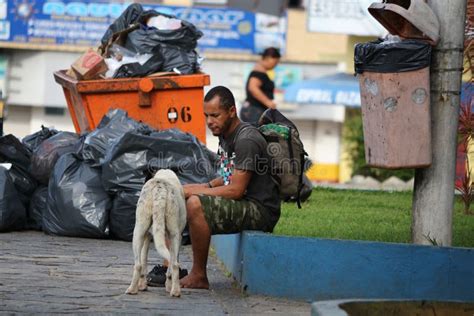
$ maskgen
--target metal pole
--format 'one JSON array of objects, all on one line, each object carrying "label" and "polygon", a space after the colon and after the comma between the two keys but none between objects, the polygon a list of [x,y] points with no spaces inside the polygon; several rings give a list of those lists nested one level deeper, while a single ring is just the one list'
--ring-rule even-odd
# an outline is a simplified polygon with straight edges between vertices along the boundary
[{"label": "metal pole", "polygon": [[458,123],[460,103],[461,76],[463,64],[463,46],[466,9],[466,0],[429,0],[428,4],[436,14],[440,22],[440,41],[433,51],[431,66],[430,81],[431,88],[432,152],[433,158],[431,167],[416,170],[413,200],[412,237],[413,243],[431,245],[448,246],[452,245],[452,219],[454,204],[454,190]]}]

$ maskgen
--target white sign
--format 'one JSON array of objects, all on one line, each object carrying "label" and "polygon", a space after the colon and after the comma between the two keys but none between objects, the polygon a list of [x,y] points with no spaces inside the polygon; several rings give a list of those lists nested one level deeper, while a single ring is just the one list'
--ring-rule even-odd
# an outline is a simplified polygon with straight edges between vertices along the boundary
[{"label": "white sign", "polygon": [[298,90],[296,96],[296,102],[299,103],[326,104],[337,104],[351,106],[360,106],[360,93],[353,91],[344,91],[342,90],[338,91],[326,89],[305,89],[301,88],[303,89]]},{"label": "white sign", "polygon": [[307,12],[308,32],[333,33],[364,36],[377,36],[381,37],[388,33],[380,23],[371,16],[367,9],[374,0],[310,0]]}]

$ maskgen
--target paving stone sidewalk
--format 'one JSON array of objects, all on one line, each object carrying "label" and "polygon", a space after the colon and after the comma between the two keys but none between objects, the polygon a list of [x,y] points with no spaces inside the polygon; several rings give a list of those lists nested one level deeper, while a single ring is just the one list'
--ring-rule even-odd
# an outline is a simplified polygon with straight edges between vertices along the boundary
[{"label": "paving stone sidewalk", "polygon": [[[259,296],[248,296],[240,293],[215,257],[211,255],[209,265],[209,275],[211,290],[195,290],[183,289],[181,298],[170,298],[163,288],[150,287],[148,291],[132,296],[123,294],[130,282],[133,263],[131,242],[50,236],[40,232],[26,231],[0,234],[0,314],[48,314],[142,314],[165,315],[258,315],[262,314],[283,315],[308,315],[310,311],[310,303]],[[187,246],[182,248],[180,257],[182,265],[189,269],[191,265],[191,248]],[[151,248],[149,264],[159,262],[156,251]]]}]

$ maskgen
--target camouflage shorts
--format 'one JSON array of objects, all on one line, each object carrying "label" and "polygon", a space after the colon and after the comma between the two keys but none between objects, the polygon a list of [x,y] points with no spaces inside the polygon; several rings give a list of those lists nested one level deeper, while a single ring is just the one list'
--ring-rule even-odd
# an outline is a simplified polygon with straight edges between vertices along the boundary
[{"label": "camouflage shorts", "polygon": [[258,230],[267,232],[273,229],[269,216],[265,210],[255,202],[246,200],[233,200],[220,197],[201,195],[199,197],[203,208],[206,220],[210,228],[212,234],[228,234],[240,232],[244,230]]}]

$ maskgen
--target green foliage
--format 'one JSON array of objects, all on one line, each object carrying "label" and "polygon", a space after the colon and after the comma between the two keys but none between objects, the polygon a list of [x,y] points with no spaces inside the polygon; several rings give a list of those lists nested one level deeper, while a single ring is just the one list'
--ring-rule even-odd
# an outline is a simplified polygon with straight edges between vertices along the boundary
[{"label": "green foliage", "polygon": [[406,181],[414,177],[414,169],[404,169],[396,170],[373,168],[368,167],[365,158],[364,143],[363,128],[360,108],[346,109],[346,117],[343,128],[343,142],[348,152],[349,162],[352,168],[352,176],[357,175],[370,176],[381,181],[383,181],[391,176],[395,176],[405,181]]},{"label": "green foliage", "polygon": [[469,157],[469,144],[472,139],[474,139],[474,114],[472,111],[471,103],[465,102],[467,103],[461,103],[458,128],[458,150],[461,149],[461,151],[465,157],[466,163],[465,168],[465,172],[456,183],[456,189],[460,192],[462,200],[464,204],[464,214],[470,214],[470,207],[473,202],[474,204],[474,180],[470,170]]},{"label": "green foliage", "polygon": [[[274,231],[275,234],[294,236],[298,236],[358,240],[405,243],[411,243],[411,226],[412,192],[363,191],[355,190],[344,190],[321,188],[316,188],[307,202],[303,203],[303,208],[299,209],[292,203],[283,203],[281,217]],[[463,206],[461,201],[457,200],[455,206],[453,221],[453,246],[462,247],[474,247],[474,216],[463,215]]]}]

